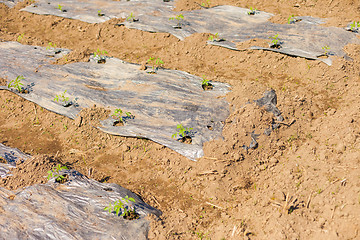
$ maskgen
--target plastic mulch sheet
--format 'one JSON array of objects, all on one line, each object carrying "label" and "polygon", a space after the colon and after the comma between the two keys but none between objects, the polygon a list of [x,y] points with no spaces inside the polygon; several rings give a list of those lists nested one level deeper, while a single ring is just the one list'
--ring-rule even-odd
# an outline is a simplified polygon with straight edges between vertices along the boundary
[{"label": "plastic mulch sheet", "polygon": [[[212,81],[213,90],[203,91],[201,83],[203,79],[182,71],[159,69],[155,75],[139,69],[139,65],[127,63],[115,58],[107,58],[105,64],[99,64],[94,61],[55,65],[50,62],[68,52],[67,50],[54,49],[48,50],[42,47],[27,46],[14,42],[1,42],[0,47],[3,56],[0,60],[0,77],[12,80],[23,74],[22,84],[29,93],[20,93],[15,89],[10,89],[16,94],[45,108],[68,117],[74,119],[81,109],[95,105],[109,109],[113,112],[119,108],[126,112],[131,112],[134,118],[129,118],[123,113],[125,122],[124,126],[114,126],[115,120],[111,117],[102,122],[100,130],[115,135],[147,138],[166,146],[193,160],[203,156],[202,144],[216,138],[221,138],[223,123],[229,114],[229,104],[222,98],[229,90],[229,85]],[[192,144],[187,144],[179,141],[179,135],[173,139],[172,135],[177,132],[177,124],[181,124],[186,128],[194,128],[188,133],[192,138]],[[68,97],[72,105],[65,107],[59,102],[54,101],[54,96],[63,94],[66,90],[65,97]],[[2,86],[0,89],[8,89],[8,86]]]},{"label": "plastic mulch sheet", "polygon": [[[87,178],[78,172],[71,170],[67,170],[60,173],[68,175],[68,180],[63,184],[56,183],[55,178],[51,179],[45,184],[39,184],[13,191],[0,188],[0,210],[1,214],[0,223],[0,235],[1,239],[31,239],[35,240],[46,239],[120,239],[134,240],[147,239],[149,227],[149,222],[145,217],[150,214],[157,216],[161,215],[160,211],[144,203],[137,195],[126,189],[116,184],[101,183]],[[119,213],[118,217],[115,212],[110,213],[103,210],[110,204],[118,200],[122,200],[126,209],[134,208],[139,215],[139,219],[127,220],[121,216],[123,209]],[[0,144],[0,153],[6,152],[10,154],[18,150],[8,148]],[[129,201],[129,204],[124,200],[126,196],[134,198],[135,203]]]},{"label": "plastic mulch sheet", "polygon": [[[280,126],[280,122],[284,122],[284,118],[281,114],[281,112],[277,107],[277,95],[275,91],[276,90],[271,89],[271,90],[265,92],[263,97],[259,99],[252,101],[255,103],[260,107],[262,107],[268,112],[272,113],[277,121],[273,121],[273,122],[270,127],[266,129],[263,133],[264,134],[268,136],[270,135],[272,131],[276,130]],[[254,129],[254,131],[250,133],[250,135],[251,141],[249,146],[243,145],[244,150],[255,149],[259,146],[257,140],[260,135],[261,134],[256,134]],[[250,103],[252,102],[248,102],[248,104]]]},{"label": "plastic mulch sheet", "polygon": [[15,6],[18,2],[21,2],[21,0],[0,0],[0,3],[3,3],[7,6],[11,8]]},{"label": "plastic mulch sheet", "polygon": [[16,165],[16,163],[22,162],[27,159],[30,158],[30,155],[25,154],[20,151],[20,150],[13,148],[8,147],[0,143],[0,157],[2,161],[0,161],[0,178],[2,178],[10,175],[9,172],[9,168],[17,166]]},{"label": "plastic mulch sheet", "polygon": [[[356,33],[341,28],[320,26],[323,20],[306,16],[294,18],[291,24],[276,24],[269,21],[272,14],[260,11],[256,11],[254,15],[248,15],[249,9],[225,5],[211,8],[191,11],[173,12],[174,1],[166,2],[161,0],[115,1],[106,0],[98,1],[93,0],[83,1],[74,1],[70,0],[60,1],[40,0],[22,10],[39,14],[48,14],[70,18],[92,23],[100,23],[112,18],[129,18],[123,24],[129,28],[133,28],[151,32],[168,32],[182,40],[194,33],[218,33],[219,37],[227,40],[218,42],[211,41],[207,43],[237,50],[236,43],[258,38],[268,40],[278,34],[280,48],[268,48],[253,46],[252,49],[259,49],[273,51],[293,56],[303,57],[308,59],[319,60],[331,65],[331,58],[318,58],[325,54],[329,56],[333,55],[347,57],[342,48],[349,43],[360,44],[360,40],[356,37]],[[175,18],[181,13],[184,18],[169,20]],[[58,4],[62,5],[63,11],[57,10]],[[105,16],[98,16],[97,10],[102,12]]]}]

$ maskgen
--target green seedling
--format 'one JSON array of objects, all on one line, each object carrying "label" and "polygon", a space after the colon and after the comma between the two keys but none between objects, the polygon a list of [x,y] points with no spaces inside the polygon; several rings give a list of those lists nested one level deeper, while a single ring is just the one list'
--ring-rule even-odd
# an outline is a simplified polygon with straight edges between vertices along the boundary
[{"label": "green seedling", "polygon": [[62,5],[58,4],[57,9],[60,9],[58,10],[63,11],[63,9]]},{"label": "green seedling", "polygon": [[46,46],[46,50],[55,49],[57,47],[55,43],[49,42],[47,48]]},{"label": "green seedling", "polygon": [[326,45],[321,48],[324,50],[324,55],[327,56],[328,56],[330,48],[330,47]]},{"label": "green seedling", "polygon": [[290,15],[287,21],[288,24],[292,24],[296,22],[296,20],[295,15]]},{"label": "green seedling", "polygon": [[176,17],[172,17],[168,19],[171,20],[176,20],[177,22],[177,26],[176,24],[175,28],[181,28],[182,23],[181,25],[181,23],[184,18],[185,17],[181,14],[177,15]]},{"label": "green seedling", "polygon": [[148,58],[147,63],[150,63],[152,66],[153,72],[156,72],[156,68],[157,69],[163,64],[165,63],[159,58],[149,57],[149,60]]},{"label": "green seedling", "polygon": [[350,24],[350,30],[353,31],[357,31],[358,28],[360,28],[360,23],[355,21],[352,21],[354,22]]},{"label": "green seedling", "polygon": [[24,33],[20,35],[19,35],[17,39],[18,43],[19,42],[23,39],[24,35]]},{"label": "green seedling", "polygon": [[124,118],[123,113],[128,117],[131,118],[133,117],[131,113],[129,112],[122,112],[124,111],[122,109],[118,108],[119,109],[115,109],[113,114],[111,115],[115,118],[119,121],[119,122],[124,123],[124,119],[122,118]]},{"label": "green seedling", "polygon": [[250,11],[247,12],[248,15],[255,15],[257,10],[258,9],[250,7]]},{"label": "green seedling", "polygon": [[190,137],[189,135],[193,129],[194,128],[186,128],[181,125],[183,124],[178,124],[177,127],[178,131],[172,135],[172,138],[176,138],[178,136],[182,138]]},{"label": "green seedling", "polygon": [[213,41],[219,38],[218,33],[214,34],[216,35],[210,35],[208,40]]},{"label": "green seedling", "polygon": [[62,170],[67,170],[69,169],[65,166],[61,166],[61,164],[58,164],[57,166],[53,168],[53,170],[48,171],[48,174],[47,179],[50,180],[50,178],[55,177],[55,180],[58,182],[60,182],[64,180],[65,179],[64,175],[61,175],[60,172]]},{"label": "green seedling", "polygon": [[202,88],[205,90],[209,90],[213,89],[213,86],[208,79],[205,78],[205,76],[203,76],[202,81]]},{"label": "green seedling", "polygon": [[209,86],[210,85],[209,80],[204,77],[203,76],[202,85],[205,86]]},{"label": "green seedling", "polygon": [[210,35],[208,39],[209,41],[218,42],[225,41],[225,39],[224,38],[220,38],[219,35],[219,33],[217,33],[213,35]]},{"label": "green seedling", "polygon": [[102,51],[98,49],[97,50],[97,51],[93,53],[93,57],[97,63],[104,63],[106,62],[106,58],[104,54],[108,54],[108,52],[104,50]]},{"label": "green seedling", "polygon": [[132,12],[131,11],[130,15],[125,19],[130,22],[135,22],[139,20],[137,18],[136,20],[134,13]]},{"label": "green seedling", "polygon": [[15,80],[11,80],[9,84],[8,83],[8,88],[12,88],[17,89],[20,94],[22,91],[22,87],[20,86],[23,86],[23,83],[21,83],[21,79],[22,80],[25,78],[21,75],[20,75],[18,76],[17,76]]},{"label": "green seedling", "polygon": [[54,99],[53,100],[57,102],[59,102],[59,101],[65,105],[69,102],[69,97],[66,97],[65,95],[67,91],[66,89],[62,94],[56,95]]},{"label": "green seedling", "polygon": [[101,10],[98,10],[97,13],[99,17],[106,15],[102,13],[101,14]]},{"label": "green seedling", "polygon": [[131,213],[135,213],[136,215],[135,210],[133,206],[129,211],[125,205],[125,203],[129,203],[129,201],[130,201],[135,203],[135,199],[127,196],[124,199],[123,197],[123,201],[120,199],[114,202],[114,204],[109,203],[109,206],[104,208],[104,210],[110,212],[108,213],[112,213],[114,210],[117,216],[118,216],[121,210],[122,214],[119,216],[123,216],[124,217],[130,215]]},{"label": "green seedling", "polygon": [[211,4],[210,0],[206,0],[206,2],[201,3],[201,6],[205,8],[210,8],[210,4]]},{"label": "green seedling", "polygon": [[278,48],[280,47],[280,38],[278,37],[279,35],[277,34],[271,37],[268,38],[272,39],[271,44],[271,46],[269,47]]}]

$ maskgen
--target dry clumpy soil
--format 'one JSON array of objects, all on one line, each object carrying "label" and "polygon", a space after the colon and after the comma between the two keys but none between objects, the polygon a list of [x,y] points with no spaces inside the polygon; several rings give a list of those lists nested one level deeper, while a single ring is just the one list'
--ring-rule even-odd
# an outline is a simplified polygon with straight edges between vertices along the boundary
[{"label": "dry clumpy soil", "polygon": [[[333,67],[319,62],[262,51],[246,50],[237,52],[205,44],[210,34],[195,34],[182,41],[166,33],[150,33],[127,29],[121,26],[115,26],[121,19],[113,20],[100,24],[92,24],[51,16],[42,16],[18,11],[30,2],[23,2],[10,9],[0,3],[0,40],[5,41],[16,41],[18,36],[24,33],[20,43],[45,46],[50,42],[55,42],[57,46],[74,50],[67,62],[86,61],[91,52],[98,48],[108,51],[109,55],[130,62],[142,64],[152,55],[163,59],[165,68],[178,69],[200,76],[206,75],[209,80],[230,83],[233,89],[226,97],[232,107],[223,131],[224,139],[206,143],[204,147],[205,157],[193,162],[166,148],[149,140],[111,136],[96,130],[98,120],[109,115],[105,109],[97,108],[84,109],[78,118],[73,120],[52,113],[7,91],[0,91],[0,140],[7,146],[15,147],[36,157],[13,170],[14,176],[1,180],[0,185],[12,189],[46,181],[46,171],[59,162],[97,180],[117,183],[140,195],[145,201],[164,212],[160,220],[152,218],[149,239],[358,239],[360,227],[360,180],[359,176],[360,122],[359,116],[360,45],[348,45],[344,50],[354,61],[346,61],[342,58],[334,58]],[[285,23],[289,14],[328,18],[327,26],[345,26],[351,21],[360,21],[360,8],[357,1],[347,0],[320,0],[260,1],[212,0],[211,6],[227,4],[243,7],[252,7],[276,14],[272,21]],[[250,102],[272,88],[278,93],[278,107],[285,119],[283,124],[269,136],[262,134],[275,119],[272,115]],[[178,0],[176,10],[187,10],[200,8],[194,0]],[[246,151],[242,145],[250,145],[250,134],[253,130],[258,135],[258,148]]]},{"label": "dry clumpy soil", "polygon": [[48,173],[47,172],[55,167],[55,161],[53,157],[42,155],[38,155],[21,163],[17,164],[16,168],[12,168],[11,171],[12,176],[9,176],[5,178],[0,179],[0,186],[12,190],[32,185],[36,184],[45,183],[47,182],[47,177]]}]

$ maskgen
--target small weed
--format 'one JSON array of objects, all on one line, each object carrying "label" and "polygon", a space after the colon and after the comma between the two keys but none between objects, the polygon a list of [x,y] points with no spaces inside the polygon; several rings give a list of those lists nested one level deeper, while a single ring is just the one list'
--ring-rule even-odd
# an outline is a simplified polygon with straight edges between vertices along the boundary
[{"label": "small weed", "polygon": [[255,15],[257,10],[258,9],[250,7],[250,11],[247,12],[248,15]]},{"label": "small weed", "polygon": [[104,50],[102,51],[98,49],[97,50],[97,51],[93,53],[93,57],[96,62],[99,63],[105,63],[106,61],[106,56],[103,54],[108,54],[108,52]]},{"label": "small weed", "polygon": [[278,38],[279,34],[277,34],[271,37],[268,38],[272,39],[270,46],[272,48],[278,48],[282,47],[280,45],[280,40],[279,36]]},{"label": "small weed", "polygon": [[194,230],[193,234],[194,234],[199,238],[197,239],[204,240],[210,240],[209,236],[207,236],[209,235],[202,232],[203,231],[195,232]]},{"label": "small weed", "polygon": [[177,25],[173,27],[176,28],[182,28],[181,25],[182,25],[182,21],[184,18],[185,17],[181,14],[180,14],[175,17],[170,17],[169,20],[175,20],[177,21]]},{"label": "small weed", "polygon": [[293,142],[293,141],[298,139],[298,136],[297,135],[293,135],[289,137],[287,141],[289,143]]},{"label": "small weed", "polygon": [[9,85],[8,83],[8,88],[12,88],[17,89],[20,94],[23,91],[21,86],[23,86],[23,83],[21,83],[21,79],[22,80],[25,78],[21,75],[17,76],[15,80],[10,81]]},{"label": "small weed", "polygon": [[149,60],[148,58],[147,63],[150,63],[152,66],[153,73],[156,73],[156,70],[163,64],[165,63],[159,58],[149,57]]},{"label": "small weed", "polygon": [[317,191],[318,194],[321,194],[323,191],[320,187]]},{"label": "small weed", "polygon": [[119,121],[119,122],[124,123],[124,117],[123,115],[122,117],[123,113],[128,117],[131,118],[133,118],[133,116],[130,112],[123,112],[123,110],[119,108],[117,109],[115,109],[113,114],[111,115],[115,118]]},{"label": "small weed", "polygon": [[206,8],[210,8],[210,4],[211,4],[210,0],[206,0],[206,2],[202,2],[201,5],[202,7]]},{"label": "small weed", "polygon": [[60,101],[64,106],[69,104],[69,97],[66,97],[65,95],[67,91],[66,89],[64,92],[58,95],[57,94],[53,100],[57,102],[59,102]]},{"label": "small weed", "polygon": [[129,201],[134,202],[135,204],[135,199],[127,196],[124,199],[123,197],[123,201],[120,199],[114,202],[114,204],[109,203],[109,206],[104,208],[104,210],[109,212],[110,213],[111,213],[115,211],[116,215],[119,216],[120,211],[122,212],[120,216],[122,216],[130,220],[139,218],[138,214],[135,212],[135,208],[133,207],[128,210],[124,203],[129,203]]},{"label": "small weed", "polygon": [[20,35],[19,35],[17,39],[18,43],[19,42],[23,39],[24,35],[24,33]]},{"label": "small weed", "polygon": [[60,174],[60,171],[63,170],[67,170],[69,169],[65,166],[61,166],[61,164],[58,164],[57,166],[53,168],[53,170],[48,171],[48,174],[47,179],[50,180],[50,178],[55,177],[55,179],[56,181],[61,183],[61,182],[65,180],[65,176]]}]

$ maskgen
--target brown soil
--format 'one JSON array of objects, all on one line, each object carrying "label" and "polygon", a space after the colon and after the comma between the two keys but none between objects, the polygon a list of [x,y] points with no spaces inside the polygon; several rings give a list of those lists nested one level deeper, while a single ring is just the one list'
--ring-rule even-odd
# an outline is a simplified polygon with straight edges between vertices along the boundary
[{"label": "brown soil", "polygon": [[52,169],[57,164],[53,157],[51,157],[44,155],[38,155],[22,163],[18,164],[16,168],[12,168],[11,171],[12,176],[7,177],[2,179],[0,177],[0,186],[12,190],[32,185],[36,184],[45,183],[47,182],[48,171]]},{"label": "brown soil", "polygon": [[202,84],[202,88],[206,91],[212,90],[213,89],[213,85],[210,83],[209,82],[206,86],[206,84]]},{"label": "brown soil", "polygon": [[192,138],[189,136],[184,136],[186,137],[182,137],[179,141],[186,144],[191,144],[192,142]]},{"label": "brown soil", "polygon": [[127,212],[124,216],[125,219],[130,220],[134,220],[139,218],[139,216],[136,212],[136,211],[131,210]]},{"label": "brown soil", "polygon": [[4,86],[7,85],[7,80],[3,78],[0,78],[0,86]]},{"label": "brown soil", "polygon": [[[113,20],[100,24],[92,24],[51,16],[39,16],[18,10],[30,2],[24,2],[11,9],[0,3],[0,39],[15,41],[20,34],[25,33],[21,43],[46,46],[49,42],[75,51],[57,63],[63,64],[79,61],[87,61],[89,55],[96,49],[106,50],[111,56],[143,65],[150,56],[162,58],[165,68],[182,70],[211,80],[230,83],[233,89],[226,97],[231,106],[231,113],[225,123],[223,133],[224,139],[206,143],[204,147],[205,156],[197,162],[190,161],[169,149],[146,139],[128,138],[108,135],[97,130],[98,119],[106,118],[110,112],[96,107],[84,109],[75,121],[50,112],[7,91],[0,91],[0,140],[7,146],[16,147],[38,159],[24,163],[13,170],[14,176],[1,180],[1,186],[13,189],[46,181],[46,172],[59,162],[79,171],[89,177],[99,180],[117,183],[140,195],[145,201],[164,212],[160,221],[152,220],[149,239],[359,239],[360,205],[359,153],[360,146],[359,115],[360,45],[347,45],[345,50],[353,61],[336,58],[330,67],[321,62],[292,57],[265,51],[245,50],[247,42],[243,44],[243,51],[234,51],[205,44],[211,34],[195,34],[182,41],[166,33],[147,33],[114,25],[122,20]],[[358,2],[350,0],[257,1],[213,0],[210,5],[229,4],[244,7],[250,6],[276,14],[278,19],[286,23],[289,14],[329,18],[327,25],[344,26],[351,21],[360,21],[360,8]],[[262,134],[274,120],[272,115],[253,104],[251,100],[260,98],[265,90],[276,89],[278,96],[278,107],[286,120],[269,136]],[[193,0],[179,0],[177,4],[177,10],[199,9],[199,5]],[[258,148],[246,151],[242,146],[251,144],[250,134],[253,130],[258,135]]]}]

